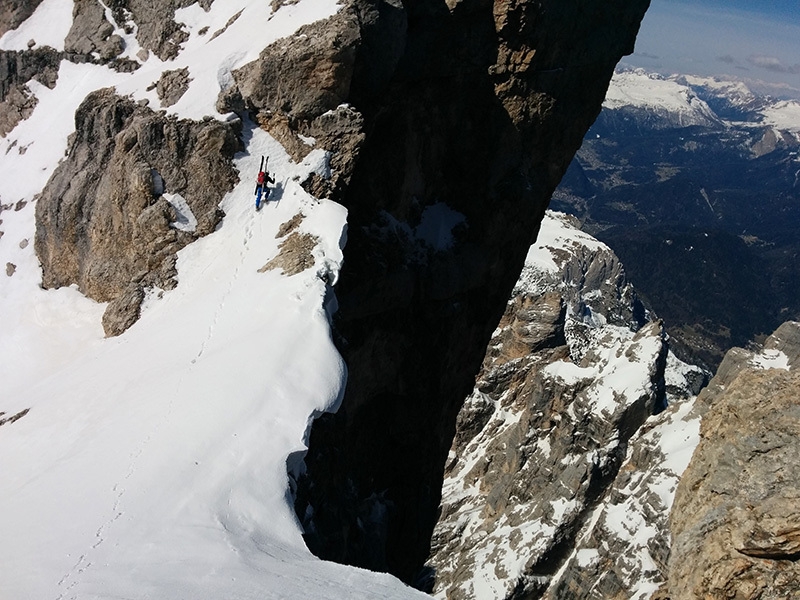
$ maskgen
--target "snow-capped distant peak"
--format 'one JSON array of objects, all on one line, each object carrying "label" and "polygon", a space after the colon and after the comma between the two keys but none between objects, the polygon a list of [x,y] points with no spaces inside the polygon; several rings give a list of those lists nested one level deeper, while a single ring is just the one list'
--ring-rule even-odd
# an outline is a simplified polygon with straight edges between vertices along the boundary
[{"label": "snow-capped distant peak", "polygon": [[635,112],[637,120],[645,119],[649,127],[686,127],[696,125],[707,127],[723,126],[771,127],[780,138],[781,132],[800,133],[800,103],[796,100],[779,100],[753,92],[746,82],[740,80],[679,74],[666,76],[639,69],[626,69],[616,73],[611,81],[603,107],[609,111]]},{"label": "snow-capped distant peak", "polygon": [[800,102],[792,100],[786,101],[779,101],[764,108],[761,112],[763,116],[763,123],[781,131],[787,131],[795,133],[800,133]]},{"label": "snow-capped distant peak", "polygon": [[725,80],[714,77],[702,77],[690,75],[675,76],[677,81],[684,82],[689,86],[693,88],[702,88],[717,95],[723,95],[732,103],[741,106],[745,106],[757,101],[757,97],[744,82]]},{"label": "snow-capped distant peak", "polygon": [[667,117],[672,124],[678,126],[709,125],[720,121],[713,111],[687,84],[682,84],[674,79],[637,69],[635,70],[617,72],[612,79],[603,106],[607,109],[615,110],[630,107],[641,109]]}]

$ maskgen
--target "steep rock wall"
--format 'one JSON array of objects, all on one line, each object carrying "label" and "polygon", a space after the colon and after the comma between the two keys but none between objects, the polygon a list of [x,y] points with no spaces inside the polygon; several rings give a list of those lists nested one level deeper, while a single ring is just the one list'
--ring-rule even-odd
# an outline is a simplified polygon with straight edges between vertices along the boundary
[{"label": "steep rock wall", "polygon": [[[668,548],[667,507],[662,498],[665,486],[678,480],[671,460],[666,462],[659,437],[685,397],[692,397],[689,380],[701,374],[667,355],[666,337],[658,321],[649,324],[616,256],[607,247],[577,230],[565,215],[547,214],[504,315],[490,343],[474,390],[460,410],[446,468],[439,519],[434,531],[432,553],[426,565],[436,598],[556,598],[637,597],[634,590],[660,584],[666,576],[653,567],[654,561],[665,565]],[[674,405],[656,418],[651,415],[663,407],[666,393]],[[637,536],[625,529],[629,523],[641,525]],[[646,422],[649,435],[638,432]]]},{"label": "steep rock wall", "polygon": [[299,481],[297,509],[306,526],[309,546],[322,557],[391,572],[408,581],[414,580],[428,553],[439,500],[443,471],[459,408],[472,388],[486,346],[504,308],[550,196],[589,125],[597,115],[615,63],[631,49],[647,2],[494,2],[467,0],[446,3],[434,1],[354,3],[356,15],[373,14],[369,31],[381,31],[382,18],[406,25],[391,36],[393,70],[377,68],[363,38],[357,45],[347,101],[364,116],[364,135],[349,182],[333,192],[349,211],[345,264],[336,290],[339,308],[334,321],[340,347],[350,374],[342,407],[335,415],[323,415],[312,428],[306,475]]}]

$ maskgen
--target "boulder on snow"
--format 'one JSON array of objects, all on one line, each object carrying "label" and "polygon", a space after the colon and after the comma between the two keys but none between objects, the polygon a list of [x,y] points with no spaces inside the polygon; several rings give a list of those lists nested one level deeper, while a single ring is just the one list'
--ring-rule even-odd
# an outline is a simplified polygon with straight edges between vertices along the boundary
[{"label": "boulder on snow", "polygon": [[165,108],[173,105],[178,102],[188,89],[190,84],[189,71],[188,66],[181,69],[164,71],[157,83],[147,89],[155,88],[162,107]]},{"label": "boulder on snow", "polygon": [[141,305],[145,297],[145,293],[142,287],[137,284],[131,284],[124,290],[122,294],[109,303],[102,317],[102,324],[107,337],[120,335],[137,321],[140,315]]}]

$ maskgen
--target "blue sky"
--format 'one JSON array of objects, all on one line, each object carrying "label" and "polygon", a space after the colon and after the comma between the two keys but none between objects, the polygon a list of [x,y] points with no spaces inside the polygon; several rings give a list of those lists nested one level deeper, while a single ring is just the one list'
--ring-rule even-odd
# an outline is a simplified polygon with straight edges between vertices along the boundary
[{"label": "blue sky", "polygon": [[800,97],[800,0],[696,0],[692,3],[681,0],[652,0],[651,6],[643,22],[634,54],[623,59],[624,63],[666,73],[729,76],[744,80],[756,88],[778,95]]}]

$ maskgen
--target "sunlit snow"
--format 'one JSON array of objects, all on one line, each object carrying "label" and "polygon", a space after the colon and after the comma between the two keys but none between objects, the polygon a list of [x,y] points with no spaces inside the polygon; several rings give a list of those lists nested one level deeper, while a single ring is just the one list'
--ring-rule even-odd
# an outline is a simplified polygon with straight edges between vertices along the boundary
[{"label": "sunlit snow", "polygon": [[[16,267],[11,275],[0,274],[0,410],[7,416],[29,408],[27,415],[0,428],[0,519],[3,598],[289,598],[424,598],[392,577],[319,561],[306,550],[291,504],[287,468],[295,468],[313,415],[336,407],[347,373],[331,341],[326,303],[328,271],[335,276],[342,259],[346,212],[340,205],[310,197],[293,178],[325,166],[326,156],[318,151],[296,166],[272,137],[245,122],[246,150],[235,157],[242,181],[220,204],[226,215],[218,230],[179,252],[177,289],[149,292],[141,319],[121,337],[104,339],[100,319],[104,308],[73,289],[41,290],[41,271],[33,249],[35,199],[64,153],[75,109],[90,90],[108,86],[158,105],[154,93],[144,91],[164,70],[188,66],[193,80],[187,93],[170,111],[183,118],[222,117],[214,112],[215,99],[230,70],[255,57],[262,46],[338,9],[334,0],[303,0],[272,13],[267,2],[215,2],[208,14],[194,7],[178,13],[192,35],[177,60],[163,64],[153,56],[134,74],[120,74],[100,66],[62,62],[56,89],[29,84],[40,101],[33,114],[0,142],[0,232],[0,263]],[[277,228],[297,213],[305,215],[300,229],[319,237],[314,267],[292,277],[257,270],[278,253]],[[45,0],[31,19],[0,41],[2,48],[18,48],[32,38],[60,49],[71,22],[71,3]],[[262,154],[279,183],[269,203],[258,213],[253,209],[253,182]],[[220,28],[241,8],[244,14],[213,42],[196,31],[201,27]],[[176,224],[191,229],[191,215],[174,196],[170,198],[181,216]]]}]

